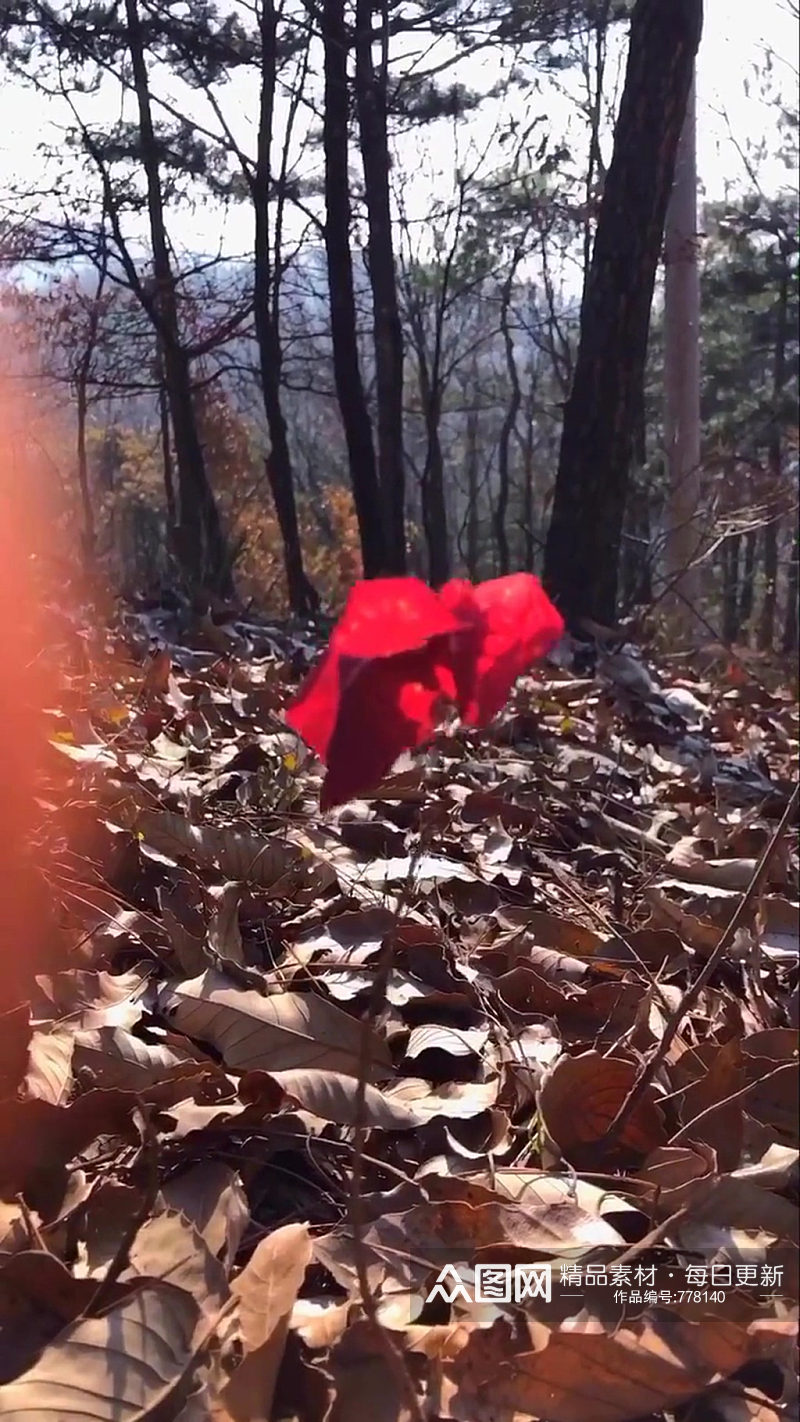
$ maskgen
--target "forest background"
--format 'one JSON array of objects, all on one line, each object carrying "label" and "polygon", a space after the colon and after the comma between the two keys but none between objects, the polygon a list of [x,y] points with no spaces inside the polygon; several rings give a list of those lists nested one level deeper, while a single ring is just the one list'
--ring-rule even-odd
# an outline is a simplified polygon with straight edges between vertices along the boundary
[{"label": "forest background", "polygon": [[[660,599],[674,582],[674,507],[664,429],[664,267],[661,237],[605,190],[613,159],[656,205],[675,147],[675,121],[653,116],[660,85],[686,83],[700,4],[663,7],[651,0],[427,0],[421,4],[337,0],[191,5],[157,1],[21,3],[4,6],[2,52],[11,119],[3,149],[0,223],[5,375],[34,392],[41,419],[21,417],[10,444],[31,445],[51,482],[65,556],[103,570],[117,591],[159,596],[180,581],[213,596],[239,594],[302,613],[338,605],[356,575],[413,571],[438,584],[455,571],[477,579],[517,568],[543,570],[568,614],[604,620]],[[792,652],[797,642],[797,133],[796,6],[775,0],[754,16],[716,0],[707,5],[698,62],[700,365],[698,378],[700,461],[692,472],[693,602],[722,639]],[[609,347],[604,320],[624,306],[631,283],[650,313],[646,362],[622,327]],[[664,75],[662,23],[687,40],[682,75]],[[603,431],[603,408],[623,428]],[[647,268],[656,265],[651,307]]]}]

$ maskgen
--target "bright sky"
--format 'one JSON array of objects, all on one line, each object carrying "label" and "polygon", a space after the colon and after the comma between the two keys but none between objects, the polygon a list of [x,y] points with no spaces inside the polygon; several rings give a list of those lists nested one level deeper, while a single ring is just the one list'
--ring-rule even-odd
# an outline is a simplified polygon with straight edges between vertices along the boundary
[{"label": "bright sky", "polygon": [[[789,104],[796,103],[798,27],[791,10],[792,0],[764,0],[751,5],[742,0],[706,0],[704,34],[698,64],[698,161],[702,187],[708,199],[722,198],[727,184],[739,187],[744,181],[743,162],[736,148],[765,136],[768,156],[759,165],[760,182],[768,190],[794,183],[792,175],[768,154],[774,145],[775,115],[759,96],[753,66],[771,49],[778,57],[774,73],[775,86]],[[480,116],[457,126],[441,125],[432,146],[430,129],[423,140],[411,138],[402,141],[398,169],[414,174],[405,195],[406,208],[424,218],[433,192],[441,196],[441,175],[463,160],[470,147],[484,150],[493,126],[492,114],[482,110]],[[0,190],[14,175],[37,187],[45,183],[48,170],[36,148],[43,139],[52,143],[56,135],[50,123],[43,124],[43,99],[20,86],[5,85],[4,123],[0,142]],[[249,247],[249,219],[241,212],[225,221],[219,212],[207,205],[172,220],[171,229],[176,243],[209,253],[220,245],[232,252],[242,252]],[[249,88],[236,90],[230,85],[224,101],[237,131],[245,135],[255,110]],[[534,112],[546,109],[550,131],[559,134],[569,121],[571,104],[567,97],[555,95],[543,103],[540,95],[529,99]],[[488,83],[486,59],[480,58],[476,71],[464,77],[475,86]],[[433,148],[437,161],[421,161],[420,142]],[[510,104],[518,109],[528,101],[516,93]]]}]

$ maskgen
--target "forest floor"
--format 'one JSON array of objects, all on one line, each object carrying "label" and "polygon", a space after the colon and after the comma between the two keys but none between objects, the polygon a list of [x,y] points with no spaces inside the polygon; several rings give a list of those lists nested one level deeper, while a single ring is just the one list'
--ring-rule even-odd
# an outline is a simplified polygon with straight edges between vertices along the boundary
[{"label": "forest floor", "polygon": [[794,1415],[792,1351],[798,1300],[798,1022],[797,693],[772,666],[709,648],[703,656],[659,658],[609,645],[586,677],[550,663],[522,682],[490,733],[443,732],[364,801],[319,815],[320,766],[281,722],[282,707],[316,652],[312,634],[258,621],[204,622],[187,635],[177,614],[138,611],[91,635],[67,622],[49,718],[38,864],[54,904],[60,970],[38,976],[32,998],[3,1018],[5,1078],[0,1120],[0,1411],[6,1418],[340,1422],[642,1422],[772,1422]]}]

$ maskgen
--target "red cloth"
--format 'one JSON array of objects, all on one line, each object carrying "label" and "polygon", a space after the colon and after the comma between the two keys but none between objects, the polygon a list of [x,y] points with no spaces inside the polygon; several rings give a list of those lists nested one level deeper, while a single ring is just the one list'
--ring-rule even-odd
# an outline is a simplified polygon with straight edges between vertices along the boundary
[{"label": "red cloth", "polygon": [[329,769],[320,799],[323,810],[372,790],[404,750],[414,748],[430,736],[440,719],[443,703],[454,702],[466,724],[482,727],[501,710],[517,676],[551,649],[563,633],[564,622],[534,576],[522,572],[476,585],[454,579],[436,593],[415,577],[360,581],[352,590],[323,658],[309,675],[287,712],[286,721],[324,761]]}]

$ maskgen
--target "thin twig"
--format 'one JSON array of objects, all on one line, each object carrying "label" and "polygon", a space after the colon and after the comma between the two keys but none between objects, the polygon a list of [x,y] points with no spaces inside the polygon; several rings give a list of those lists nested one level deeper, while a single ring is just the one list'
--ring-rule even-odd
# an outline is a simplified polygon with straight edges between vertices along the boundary
[{"label": "thin twig", "polygon": [[48,1247],[42,1235],[23,1195],[19,1192],[15,1198],[22,1214],[24,1224],[29,1236],[29,1242],[32,1248],[38,1251],[49,1252]]},{"label": "thin twig", "polygon": [[[362,1187],[367,1128],[366,1119],[366,1090],[370,1074],[374,1025],[385,1002],[389,979],[394,959],[394,941],[391,931],[385,937],[378,959],[368,1005],[361,1024],[349,1206],[349,1222],[352,1233],[354,1260],[364,1312],[385,1355],[388,1366],[393,1373],[404,1396],[412,1422],[424,1422],[424,1416],[415,1384],[403,1353],[378,1316],[376,1301],[369,1278],[364,1238],[364,1217]],[[409,872],[409,885],[412,881],[421,848],[413,858]]]},{"label": "thin twig", "polygon": [[144,1164],[146,1176],[140,1206],[133,1214],[124,1233],[121,1237],[114,1256],[86,1311],[89,1316],[94,1316],[108,1304],[113,1287],[128,1264],[131,1249],[139,1231],[149,1218],[155,1204],[159,1189],[158,1150],[156,1134],[148,1114],[143,1113],[142,1143],[134,1164]]},{"label": "thin twig", "polygon": [[765,1083],[789,1071],[794,1075],[797,1071],[796,1060],[782,1063],[770,1072],[727,1096],[709,1105],[683,1126],[670,1138],[670,1147],[683,1140],[688,1139],[698,1124],[718,1111],[736,1101],[742,1100]]},{"label": "thin twig", "polygon": [[735,939],[738,931],[745,921],[751,905],[761,890],[768,870],[784,834],[795,814],[800,796],[800,785],[795,785],[785,810],[771,838],[763,850],[749,883],[726,929],[697,977],[684,994],[677,1008],[668,1021],[662,1039],[652,1057],[644,1064],[610,1126],[605,1140],[608,1144],[620,1135],[635,1109],[649,1088],[664,1061],[685,1017],[697,1001],[703,988],[710,979]]},{"label": "thin twig", "polygon": [[655,1227],[639,1241],[632,1245],[617,1259],[613,1263],[614,1268],[631,1263],[651,1248],[660,1243],[671,1230],[673,1226],[685,1217],[689,1212],[689,1206],[684,1206]]},{"label": "thin twig", "polygon": [[413,1422],[424,1422],[416,1388],[402,1352],[378,1317],[375,1297],[369,1280],[364,1238],[364,1218],[362,1188],[366,1126],[366,1092],[372,1056],[373,1025],[385,1000],[394,953],[394,943],[390,933],[385,940],[380,953],[367,1011],[362,1019],[359,1054],[359,1066],[355,1108],[355,1121],[349,1204],[349,1220],[353,1239],[354,1259],[364,1311],[385,1354],[387,1362],[402,1390]]},{"label": "thin twig", "polygon": [[539,857],[547,866],[555,879],[599,926],[604,931],[620,942],[630,953],[650,988],[657,996],[659,1002],[665,1011],[669,1011],[669,1004],[656,977],[638,953],[622,929],[616,926],[604,912],[581,892],[557,863],[541,851],[537,851]]}]

